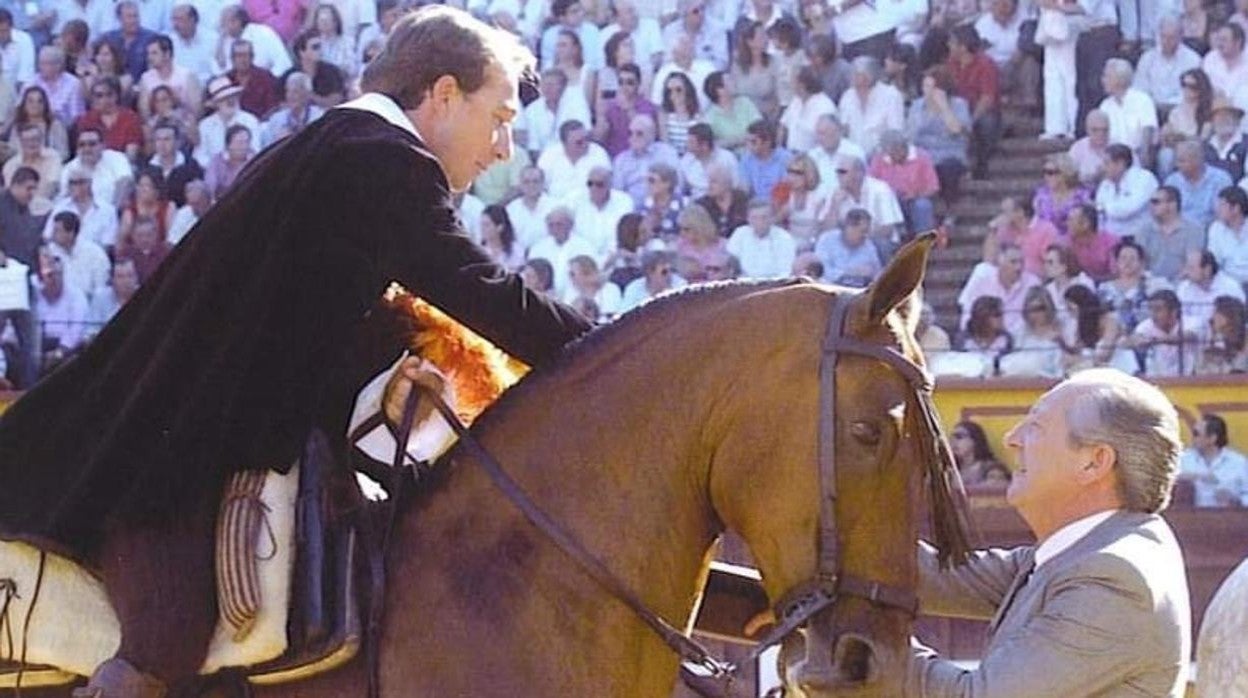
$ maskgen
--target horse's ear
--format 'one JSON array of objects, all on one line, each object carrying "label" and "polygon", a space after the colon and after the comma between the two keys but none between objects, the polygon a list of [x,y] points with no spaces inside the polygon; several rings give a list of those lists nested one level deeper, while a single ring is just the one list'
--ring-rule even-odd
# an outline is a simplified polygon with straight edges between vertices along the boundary
[{"label": "horse's ear", "polygon": [[920,288],[923,281],[929,254],[937,239],[933,231],[919,236],[899,249],[879,276],[869,287],[867,291],[869,321],[876,323],[881,322],[887,314],[895,309],[907,316],[905,320],[910,321],[912,315],[917,318],[917,304],[917,296],[916,291]]}]

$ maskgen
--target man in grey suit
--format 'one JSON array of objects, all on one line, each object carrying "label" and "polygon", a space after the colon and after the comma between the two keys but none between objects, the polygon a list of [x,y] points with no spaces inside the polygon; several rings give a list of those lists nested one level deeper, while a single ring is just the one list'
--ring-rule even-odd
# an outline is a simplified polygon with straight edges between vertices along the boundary
[{"label": "man in grey suit", "polygon": [[1005,437],[1007,446],[1017,451],[1019,465],[1007,492],[1007,498],[1036,535],[1038,546],[979,551],[966,567],[940,571],[931,548],[921,543],[921,611],[926,614],[992,620],[986,650],[978,668],[968,670],[938,658],[930,650],[916,646],[906,680],[907,696],[966,697],[1183,696],[1190,653],[1190,604],[1182,554],[1169,526],[1158,514],[1168,503],[1181,449],[1177,412],[1162,392],[1150,384],[1112,369],[1093,369],[1080,373],[1051,389]]}]

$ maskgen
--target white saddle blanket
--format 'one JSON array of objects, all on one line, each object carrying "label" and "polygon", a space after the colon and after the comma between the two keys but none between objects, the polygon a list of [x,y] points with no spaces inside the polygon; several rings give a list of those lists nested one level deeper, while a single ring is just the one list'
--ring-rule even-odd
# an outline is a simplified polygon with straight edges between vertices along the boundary
[{"label": "white saddle blanket", "polygon": [[[27,663],[50,665],[71,673],[89,677],[100,663],[114,655],[120,643],[120,626],[101,581],[68,559],[48,554],[44,576],[32,614],[30,608],[39,568],[39,550],[23,543],[0,541],[0,579],[11,578],[17,583],[17,595],[12,599],[8,616],[13,628],[11,647],[6,633],[0,633],[0,657],[18,659],[25,655]],[[270,558],[262,555],[258,563],[261,606],[253,629],[241,642],[234,642],[230,626],[220,618],[201,673],[209,674],[225,667],[253,665],[279,657],[288,647],[287,628],[294,549],[294,512],[298,489],[298,466],[285,475],[269,471],[260,497],[266,506],[276,548]],[[258,551],[269,553],[268,532],[261,527]],[[22,629],[30,612],[29,632],[23,642]]]}]

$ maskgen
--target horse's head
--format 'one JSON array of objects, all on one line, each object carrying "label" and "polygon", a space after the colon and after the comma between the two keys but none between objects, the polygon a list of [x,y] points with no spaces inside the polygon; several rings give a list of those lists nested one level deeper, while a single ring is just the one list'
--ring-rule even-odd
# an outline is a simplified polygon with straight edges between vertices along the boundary
[{"label": "horse's head", "polygon": [[930,385],[914,335],[919,313],[918,294],[932,240],[926,236],[901,249],[873,285],[861,293],[812,285],[788,287],[760,300],[756,312],[785,318],[779,337],[759,338],[758,380],[745,404],[729,420],[711,467],[711,502],[721,518],[748,541],[783,632],[781,670],[788,689],[800,695],[817,696],[863,692],[872,696],[896,693],[883,681],[904,676],[917,592],[916,540],[926,484],[937,546],[960,557],[966,550],[960,521],[952,506],[960,485],[930,400]]}]

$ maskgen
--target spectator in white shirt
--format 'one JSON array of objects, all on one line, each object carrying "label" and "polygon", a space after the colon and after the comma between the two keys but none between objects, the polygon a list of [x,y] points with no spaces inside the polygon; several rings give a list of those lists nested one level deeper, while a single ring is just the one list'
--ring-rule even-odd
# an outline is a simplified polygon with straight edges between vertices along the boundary
[{"label": "spectator in white shirt", "polygon": [[1208,233],[1208,250],[1213,253],[1223,271],[1240,284],[1248,284],[1248,193],[1236,186],[1229,186],[1222,189],[1218,194],[1215,205],[1216,220],[1210,227]]},{"label": "spectator in white shirt", "polygon": [[572,258],[569,262],[569,283],[563,297],[564,302],[575,306],[578,301],[591,300],[599,316],[614,317],[620,310],[621,300],[621,289],[608,281],[602,273],[598,263],[592,256],[583,255]]},{"label": "spectator in white shirt", "polygon": [[590,171],[586,184],[586,188],[580,195],[573,197],[571,206],[575,221],[574,233],[588,241],[594,249],[594,259],[601,264],[616,250],[616,231],[620,218],[634,210],[634,203],[631,197],[624,192],[612,189],[612,174],[610,168],[597,167]]},{"label": "spectator in white shirt", "polygon": [[842,95],[839,106],[839,116],[845,128],[846,136],[867,153],[871,153],[877,145],[879,136],[886,130],[905,130],[904,97],[896,88],[878,81],[880,70],[880,61],[868,56],[863,56],[852,61],[853,75],[851,88]]},{"label": "spectator in white shirt", "polygon": [[1156,177],[1150,172],[1135,165],[1133,153],[1130,148],[1116,142],[1107,149],[1108,156],[1105,167],[1105,177],[1096,190],[1095,202],[1104,219],[1103,224],[1104,229],[1120,237],[1137,235],[1150,221],[1149,203],[1152,195],[1160,187]]},{"label": "spectator in white shirt", "polygon": [[679,170],[686,195],[692,198],[700,198],[707,193],[708,178],[707,172],[712,166],[719,165],[726,168],[735,175],[738,163],[736,157],[725,149],[716,147],[712,128],[703,122],[690,126],[686,152],[680,159]]},{"label": "spectator in white shirt", "polygon": [[680,0],[679,7],[680,17],[666,26],[662,32],[664,46],[674,46],[681,35],[686,35],[693,40],[695,56],[700,59],[706,60],[718,69],[726,68],[728,63],[727,31],[712,18],[708,16],[706,0]]},{"label": "spectator in white shirt", "polygon": [[601,31],[600,36],[604,43],[618,32],[628,32],[633,40],[638,64],[646,75],[652,74],[662,63],[665,47],[659,23],[652,17],[641,17],[634,0],[616,0],[613,4],[615,11],[615,22]]},{"label": "spectator in white shirt", "polygon": [[1149,95],[1161,110],[1167,111],[1181,102],[1181,77],[1184,72],[1201,67],[1201,56],[1182,42],[1182,24],[1176,16],[1166,16],[1161,21],[1158,29],[1156,46],[1144,52],[1135,70],[1134,86]]},{"label": "spectator in white shirt", "polygon": [[63,212],[72,212],[80,221],[79,237],[93,242],[106,249],[115,246],[118,227],[118,210],[110,203],[98,201],[93,194],[93,183],[91,171],[80,165],[74,165],[66,168],[66,182],[63,194],[51,211],[43,232],[43,239],[52,240],[52,223],[56,216]]},{"label": "spectator in white shirt", "polygon": [[184,191],[186,203],[177,210],[170,226],[167,238],[170,245],[175,245],[181,241],[200,219],[206,214],[212,203],[211,195],[206,184],[201,180],[190,180],[185,186]]},{"label": "spectator in white shirt", "polygon": [[65,282],[83,291],[89,301],[108,283],[111,271],[110,261],[104,249],[92,240],[80,238],[81,221],[74,212],[64,211],[51,216],[52,234],[50,249],[52,253],[62,261]]},{"label": "spectator in white shirt", "polygon": [[796,243],[788,232],[775,225],[771,202],[765,199],[755,199],[750,204],[747,217],[748,223],[734,231],[727,243],[727,251],[740,261],[743,276],[755,278],[776,278],[790,275],[796,253]]},{"label": "spectator in white shirt", "polygon": [[1134,70],[1127,60],[1114,58],[1106,63],[1102,76],[1102,83],[1107,95],[1098,108],[1108,117],[1110,124],[1110,142],[1127,145],[1135,153],[1142,166],[1151,166],[1156,133],[1158,126],[1156,106],[1147,94],[1131,86],[1134,78]]},{"label": "spectator in white shirt", "polygon": [[1193,374],[1198,359],[1196,327],[1182,318],[1181,305],[1175,291],[1164,289],[1150,294],[1148,303],[1150,317],[1141,322],[1124,341],[1125,345],[1143,355],[1144,374],[1152,378]]},{"label": "spectator in white shirt", "polygon": [[525,107],[515,124],[516,142],[532,153],[540,154],[553,142],[558,139],[559,129],[569,121],[576,120],[583,124],[590,124],[589,108],[581,91],[567,89],[567,75],[555,67],[542,72],[540,87],[541,97]]},{"label": "spectator in white shirt", "polygon": [[225,151],[226,142],[225,133],[233,125],[241,125],[247,128],[249,133],[256,134],[261,132],[260,123],[254,115],[240,108],[239,101],[243,88],[226,75],[219,75],[210,81],[207,88],[208,103],[216,110],[199,121],[199,143],[194,152],[194,156],[201,166],[207,168],[214,157]]},{"label": "spectator in white shirt", "polygon": [[883,181],[867,175],[864,161],[856,156],[842,155],[835,173],[840,185],[830,199],[824,227],[837,227],[843,225],[849,211],[860,207],[871,214],[873,225],[872,236],[884,259],[890,258],[899,240],[899,235],[904,224],[904,217],[898,198],[891,188]]},{"label": "spectator in white shirt", "polygon": [[271,73],[278,78],[291,68],[293,64],[290,54],[281,38],[276,31],[266,25],[252,21],[246,10],[240,5],[229,5],[222,10],[220,20],[220,35],[214,56],[216,63],[216,73],[226,73],[231,68],[229,51],[235,40],[242,39],[250,42],[254,50],[253,57],[253,65]]},{"label": "spectator in white shirt", "polygon": [[794,95],[782,115],[780,123],[782,131],[781,140],[790,151],[796,153],[803,153],[817,146],[817,124],[821,116],[838,114],[836,106],[822,90],[821,79],[814,69],[808,65],[799,70],[794,81]]},{"label": "spectator in white shirt", "polygon": [[174,6],[171,11],[173,31],[170,38],[174,46],[174,63],[192,72],[201,84],[206,84],[216,72],[215,51],[219,40],[216,31],[206,26],[201,26],[199,13],[195,6],[189,3],[182,3]]},{"label": "spectator in white shirt", "polygon": [[554,208],[547,216],[547,234],[532,245],[527,252],[530,260],[537,258],[545,259],[551,264],[553,271],[553,287],[557,297],[562,297],[570,284],[569,263],[572,258],[582,255],[596,256],[592,245],[582,237],[573,233],[574,227],[574,214],[569,207],[561,205]]},{"label": "spectator in white shirt", "polygon": [[43,337],[42,368],[45,373],[59,365],[76,353],[81,348],[85,336],[88,302],[84,293],[79,289],[65,282],[62,261],[47,249],[41,249],[39,256],[39,273],[38,288],[35,294],[35,313],[41,325]]},{"label": "spectator in white shirt", "polygon": [[552,197],[562,201],[582,190],[589,173],[595,167],[611,167],[611,162],[604,149],[599,145],[590,141],[589,134],[584,124],[576,120],[570,120],[562,125],[559,130],[560,141],[549,144],[539,157],[537,163],[545,175],[548,191]]},{"label": "spectator in white shirt", "polygon": [[86,172],[91,180],[91,188],[96,200],[103,204],[115,206],[119,203],[119,196],[127,190],[123,183],[132,180],[132,168],[129,161],[122,153],[104,147],[102,132],[95,127],[85,127],[79,130],[77,138],[77,157],[69,161],[62,171],[61,191],[69,191],[69,181],[76,165]]},{"label": "spectator in white shirt", "polygon": [[87,316],[87,333],[89,338],[93,338],[132,297],[139,287],[138,273],[133,260],[127,258],[118,260],[113,264],[110,278],[110,284],[104,287],[91,299]]},{"label": "spectator in white shirt", "polygon": [[1215,30],[1211,38],[1212,48],[1205,56],[1202,62],[1202,68],[1209,78],[1216,93],[1221,93],[1224,97],[1232,98],[1239,87],[1248,83],[1248,55],[1245,55],[1245,33],[1243,28],[1234,23],[1227,23]]},{"label": "spectator in white shirt", "polygon": [[839,187],[839,179],[836,172],[841,156],[853,156],[865,162],[866,158],[862,148],[852,141],[843,136],[843,127],[839,118],[831,113],[819,117],[816,127],[817,146],[809,150],[807,154],[814,162],[819,171],[821,194],[828,199]]},{"label": "spectator in white shirt", "polygon": [[603,63],[602,38],[596,25],[586,18],[584,7],[579,0],[554,0],[551,4],[551,14],[557,21],[543,32],[540,43],[539,52],[542,69],[553,67],[555,63],[556,45],[560,32],[566,30],[574,32],[580,40],[587,68],[591,70],[599,68]]},{"label": "spectator in white shirt", "polygon": [[977,299],[984,296],[991,296],[1001,299],[1004,316],[1004,327],[1015,337],[1020,336],[1026,326],[1023,311],[1028,290],[1041,284],[1039,279],[1023,269],[1023,252],[1013,243],[1001,243],[995,263],[981,262],[973,270],[958,297],[958,303],[961,309],[960,326],[965,329],[971,315],[971,309]]},{"label": "spectator in white shirt", "polygon": [[1021,26],[1028,17],[1029,12],[1019,7],[1018,0],[991,0],[988,11],[984,13],[975,21],[974,26],[980,37],[987,45],[983,52],[1000,68],[1002,92],[1009,90],[1012,102],[1023,109],[1034,110],[1038,105],[1040,82],[1040,66],[1034,57],[1018,49]]},{"label": "spectator in white shirt", "polygon": [[1242,286],[1222,272],[1214,255],[1207,250],[1198,250],[1194,249],[1187,252],[1183,272],[1184,279],[1177,285],[1176,294],[1180,301],[1182,314],[1188,324],[1195,328],[1203,328],[1207,326],[1213,313],[1215,300],[1219,297],[1227,296],[1245,302],[1245,294]]},{"label": "spectator in white shirt", "polygon": [[0,78],[8,82],[17,91],[34,79],[36,60],[35,47],[30,34],[14,27],[11,11],[0,7]]},{"label": "spectator in white shirt", "polygon": [[545,234],[546,228],[545,220],[547,215],[556,205],[555,199],[544,192],[545,176],[541,169],[533,164],[524,168],[520,177],[520,196],[508,203],[506,209],[519,245],[526,250]]},{"label": "spectator in white shirt", "polygon": [[694,86],[704,85],[707,77],[716,70],[716,66],[712,63],[696,56],[693,38],[681,33],[670,48],[668,55],[670,59],[659,67],[654,77],[651,89],[651,101],[656,104],[662,104],[667,80],[672,74],[677,72],[685,74]]},{"label": "spectator in white shirt", "polygon": [[1178,478],[1192,481],[1195,491],[1195,507],[1248,507],[1248,457],[1229,447],[1229,436],[1225,420],[1216,414],[1203,414],[1192,428],[1192,445],[1180,455]]},{"label": "spectator in white shirt", "polygon": [[647,250],[642,253],[640,266],[643,275],[628,283],[623,291],[620,306],[620,312],[630,310],[643,302],[664,292],[683,285],[683,281],[675,275],[673,254],[665,250]]}]

